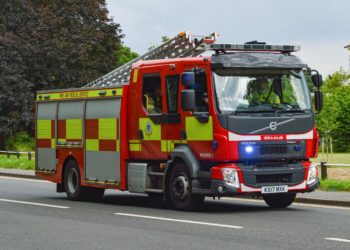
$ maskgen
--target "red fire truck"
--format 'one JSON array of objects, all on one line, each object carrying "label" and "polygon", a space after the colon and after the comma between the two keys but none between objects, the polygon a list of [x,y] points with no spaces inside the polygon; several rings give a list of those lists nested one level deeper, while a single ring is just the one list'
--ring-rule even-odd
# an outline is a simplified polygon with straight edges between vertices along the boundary
[{"label": "red fire truck", "polygon": [[[59,90],[38,91],[36,101],[36,175],[57,184],[57,192],[65,192],[70,200],[101,199],[106,188],[164,197],[175,209],[186,210],[201,205],[205,196],[214,197],[247,195],[252,196],[262,196],[270,207],[287,207],[293,202],[297,192],[312,192],[319,184],[317,169],[309,160],[317,155],[318,147],[318,136],[315,125],[315,112],[322,109],[322,94],[319,89],[323,79],[318,73],[309,69],[298,57],[291,54],[299,49],[299,46],[269,45],[255,41],[242,44],[215,44],[216,33],[203,37],[190,35],[184,32],[158,47],[95,81],[84,88]],[[316,89],[314,96],[315,103],[313,108],[305,74],[310,74]]]}]

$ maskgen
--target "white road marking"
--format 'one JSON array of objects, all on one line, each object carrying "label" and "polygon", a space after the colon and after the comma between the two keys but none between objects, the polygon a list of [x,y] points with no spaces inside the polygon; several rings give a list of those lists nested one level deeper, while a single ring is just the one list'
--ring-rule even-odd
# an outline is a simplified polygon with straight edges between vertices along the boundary
[{"label": "white road marking", "polygon": [[4,199],[0,199],[0,201],[14,203],[24,204],[38,206],[48,207],[57,208],[66,209],[71,208],[66,206],[61,206],[48,204],[38,203],[22,201],[14,200]]},{"label": "white road marking", "polygon": [[[295,202],[291,205],[294,206],[301,206],[308,207],[325,208],[329,208],[334,209],[345,210],[350,211],[350,207],[336,206],[329,205],[313,204],[297,202]],[[233,198],[225,197],[221,199],[224,200],[226,200],[237,201],[247,202],[264,204],[266,203],[262,200],[255,199],[237,198]]]},{"label": "white road marking", "polygon": [[335,241],[343,242],[350,243],[350,240],[348,239],[334,238],[325,238],[326,240]]},{"label": "white road marking", "polygon": [[212,223],[197,221],[188,220],[176,219],[166,218],[162,217],[158,217],[142,215],[135,214],[121,213],[114,213],[115,215],[124,216],[141,218],[148,219],[159,220],[164,221],[177,222],[184,223],[201,225],[210,226],[227,228],[236,229],[241,229],[244,227],[239,226],[223,224]]},{"label": "white road marking", "polygon": [[44,183],[53,183],[48,181],[42,180],[33,179],[23,178],[14,177],[6,176],[0,176],[0,179],[16,180],[25,181],[33,182]]}]

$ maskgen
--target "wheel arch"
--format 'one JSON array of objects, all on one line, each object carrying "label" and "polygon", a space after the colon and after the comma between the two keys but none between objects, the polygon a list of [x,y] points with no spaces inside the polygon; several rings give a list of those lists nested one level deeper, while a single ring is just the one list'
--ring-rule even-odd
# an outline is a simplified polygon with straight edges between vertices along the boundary
[{"label": "wheel arch", "polygon": [[[64,176],[65,172],[68,162],[72,160],[75,161],[76,165],[77,164],[79,171],[81,171],[80,167],[76,158],[75,160],[75,157],[74,157],[70,155],[71,156],[66,157],[66,158],[63,163],[62,166],[62,170],[60,174],[61,176],[61,183],[65,182],[64,181]],[[81,176],[81,173],[80,174]]]},{"label": "wheel arch", "polygon": [[167,165],[164,172],[165,173],[164,184],[164,199],[166,202],[169,198],[168,189],[168,185],[167,185],[169,181],[171,171],[177,163],[182,162],[186,165],[189,171],[191,179],[194,179],[198,177],[198,173],[200,169],[200,164],[199,162],[196,158],[192,151],[188,146],[184,145],[181,145],[177,147],[170,153],[170,158],[167,163]]},{"label": "wheel arch", "polygon": [[166,175],[168,171],[170,171],[173,166],[180,161],[184,162],[186,165],[189,171],[191,178],[196,178],[198,177],[198,173],[200,169],[200,164],[198,160],[195,156],[192,150],[186,145],[181,145],[177,147],[170,153],[170,158],[167,163],[167,166],[165,171]]}]

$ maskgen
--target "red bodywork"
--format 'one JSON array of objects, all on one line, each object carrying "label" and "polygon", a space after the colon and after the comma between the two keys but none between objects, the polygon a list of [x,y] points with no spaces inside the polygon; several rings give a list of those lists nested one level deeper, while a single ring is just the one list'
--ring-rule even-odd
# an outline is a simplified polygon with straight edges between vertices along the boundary
[{"label": "red bodywork", "polygon": [[[162,95],[166,96],[164,85],[164,79],[166,75],[180,74],[185,71],[196,67],[204,69],[207,74],[207,83],[209,115],[212,119],[213,129],[213,141],[194,141],[188,141],[187,144],[192,150],[196,157],[200,161],[205,161],[216,162],[217,166],[211,168],[211,179],[223,180],[220,168],[226,167],[238,169],[240,182],[243,183],[243,179],[238,166],[233,163],[239,159],[238,146],[239,141],[230,139],[229,131],[221,127],[218,118],[214,103],[214,92],[212,84],[212,75],[210,65],[210,57],[198,57],[194,58],[185,58],[162,60],[142,61],[134,64],[130,79],[130,83],[123,86],[123,94],[121,104],[120,127],[120,182],[118,187],[105,185],[85,183],[81,173],[81,181],[82,185],[87,186],[109,188],[116,188],[122,190],[127,190],[127,178],[126,169],[128,161],[137,160],[153,160],[165,162],[169,159],[170,152],[161,152],[161,141],[148,141],[142,142],[142,151],[129,151],[129,140],[139,140],[138,135],[139,127],[138,118],[147,118],[148,116],[146,111],[142,104],[142,75],[156,72],[160,73],[162,81]],[[36,175],[47,180],[58,183],[62,183],[63,169],[65,161],[72,156],[77,162],[82,173],[84,173],[84,152],[83,147],[74,149],[61,147],[56,147],[57,169],[56,173],[44,173],[37,171]],[[172,140],[176,141],[181,140],[181,130],[186,129],[185,118],[193,116],[191,112],[181,111],[180,104],[180,95],[178,95],[178,108],[181,122],[178,124],[162,124],[162,132],[161,136],[162,140]],[[315,127],[312,132],[312,137],[305,140],[307,150],[305,159],[315,157],[318,145],[318,137]],[[259,140],[286,140],[288,135],[282,134],[276,135],[261,135]],[[306,181],[310,162],[306,161],[302,163],[306,167],[305,176]],[[168,112],[167,107],[166,98],[163,98],[164,113]],[[135,69],[138,69],[137,82],[132,82],[135,73]],[[185,88],[181,83],[179,86],[179,93]],[[215,140],[219,146],[215,149],[212,147]],[[239,192],[248,192],[239,187]],[[249,135],[238,135],[243,138]],[[301,191],[300,190],[296,188],[295,191]]]}]

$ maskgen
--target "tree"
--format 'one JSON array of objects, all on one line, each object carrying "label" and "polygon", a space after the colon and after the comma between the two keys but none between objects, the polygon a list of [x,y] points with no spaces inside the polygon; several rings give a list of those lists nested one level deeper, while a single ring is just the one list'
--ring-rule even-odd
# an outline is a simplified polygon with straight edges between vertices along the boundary
[{"label": "tree", "polygon": [[104,0],[54,0],[50,1],[38,0],[14,0],[8,1],[0,0],[0,56],[1,60],[0,67],[0,139],[9,135],[15,131],[22,130],[32,131],[33,118],[34,96],[35,91],[43,89],[77,87],[82,86],[117,67],[119,58],[118,44],[120,44],[123,36],[119,25],[109,18],[107,8]]},{"label": "tree", "polygon": [[[169,41],[171,39],[167,36],[162,36],[161,39],[161,43],[165,43]],[[148,51],[150,51],[154,49],[160,45],[151,44],[149,48],[148,47]]]},{"label": "tree", "polygon": [[338,152],[350,152],[350,146],[349,142],[350,138],[350,121],[349,117],[350,113],[350,85],[347,83],[350,79],[350,75],[342,70],[341,70],[334,73],[326,79],[325,83],[322,89],[324,93],[324,107],[320,114],[317,116],[318,128],[324,136],[328,130],[333,139],[334,145],[334,150]]},{"label": "tree", "polygon": [[119,66],[123,65],[136,58],[139,56],[136,52],[130,51],[132,50],[128,47],[122,44],[119,44],[118,51],[119,49],[118,66]]},{"label": "tree", "polygon": [[340,69],[340,70],[333,73],[333,74],[326,78],[326,80],[324,86],[322,87],[322,91],[325,93],[331,93],[337,89],[338,88],[349,84],[350,77],[350,73],[346,72],[342,69]]}]

